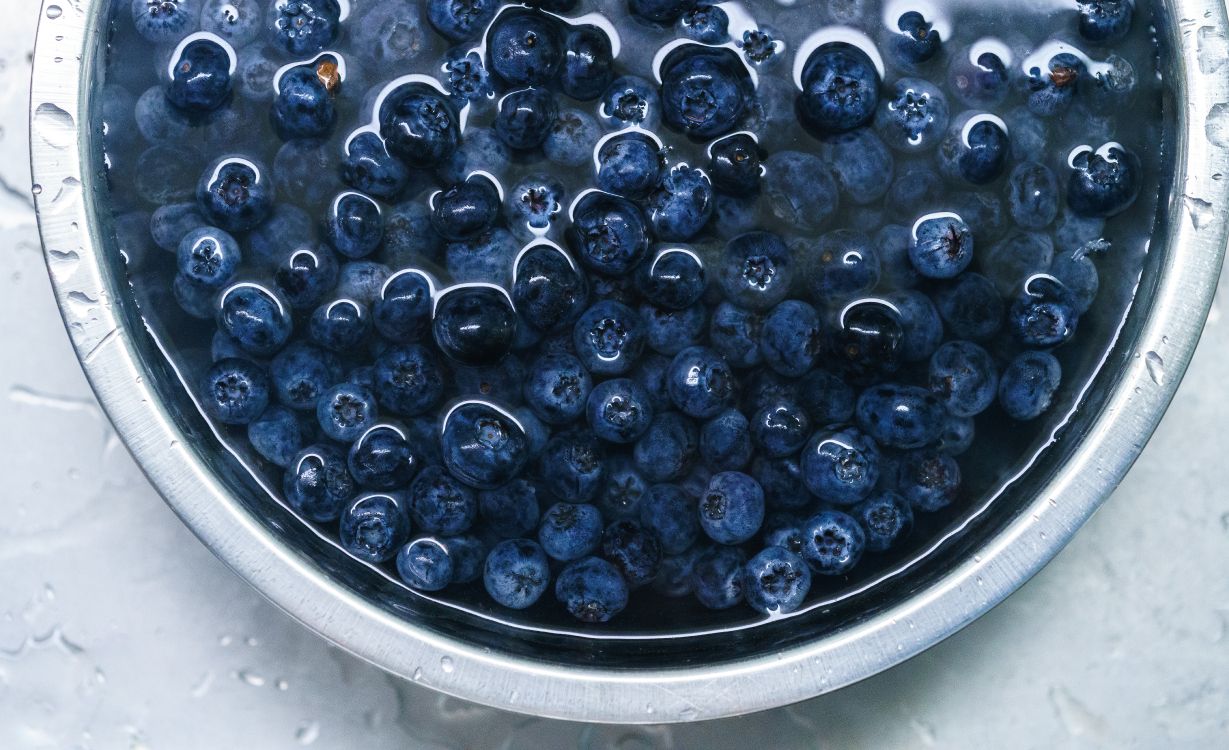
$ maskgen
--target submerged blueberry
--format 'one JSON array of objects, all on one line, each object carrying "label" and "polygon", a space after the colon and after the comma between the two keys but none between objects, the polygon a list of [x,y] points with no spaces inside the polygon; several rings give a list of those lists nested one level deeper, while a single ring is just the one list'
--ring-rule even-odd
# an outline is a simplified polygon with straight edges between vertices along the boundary
[{"label": "submerged blueberry", "polygon": [[276,94],[271,112],[271,119],[279,137],[285,140],[319,138],[325,138],[332,130],[336,117],[331,84],[314,64],[294,66],[282,73],[275,83]]},{"label": "submerged blueberry", "polygon": [[1024,421],[1035,419],[1048,410],[1062,377],[1061,366],[1052,354],[1042,351],[1031,351],[1020,354],[1005,368],[1000,379],[998,398],[1003,410],[1013,419]]}]

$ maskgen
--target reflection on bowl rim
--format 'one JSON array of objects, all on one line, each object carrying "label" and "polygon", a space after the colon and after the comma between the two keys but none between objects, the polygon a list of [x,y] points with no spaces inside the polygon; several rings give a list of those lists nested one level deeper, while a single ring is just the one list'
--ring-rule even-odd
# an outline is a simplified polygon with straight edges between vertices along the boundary
[{"label": "reflection on bowl rim", "polygon": [[565,719],[625,723],[684,721],[733,715],[787,704],[825,693],[895,665],[954,633],[1006,597],[1049,561],[1114,489],[1138,455],[1166,409],[1189,362],[1211,304],[1222,262],[1229,223],[1210,208],[1229,205],[1229,152],[1229,75],[1202,75],[1207,59],[1229,60],[1225,6],[1218,0],[1164,0],[1169,19],[1201,19],[1197,44],[1194,24],[1162,24],[1159,34],[1176,53],[1168,77],[1183,95],[1176,115],[1175,174],[1163,212],[1166,253],[1156,261],[1150,305],[1136,305],[1114,350],[1123,366],[1096,376],[1105,391],[1101,412],[1088,416],[1076,450],[1044,480],[1043,488],[996,535],[978,541],[977,552],[928,583],[927,587],[825,638],[788,646],[781,651],[716,665],[658,669],[601,670],[510,656],[429,630],[376,605],[336,581],[304,555],[283,545],[226,492],[219,479],[192,448],[189,433],[160,402],[135,342],[145,332],[125,325],[119,312],[124,289],[106,268],[94,207],[85,198],[99,177],[90,152],[90,128],[84,129],[89,94],[82,82],[94,79],[103,0],[44,0],[34,61],[31,107],[31,158],[36,205],[51,280],[79,360],[118,433],[175,512],[224,561],[281,608],[333,642],[384,669],[459,697],[500,708]]}]

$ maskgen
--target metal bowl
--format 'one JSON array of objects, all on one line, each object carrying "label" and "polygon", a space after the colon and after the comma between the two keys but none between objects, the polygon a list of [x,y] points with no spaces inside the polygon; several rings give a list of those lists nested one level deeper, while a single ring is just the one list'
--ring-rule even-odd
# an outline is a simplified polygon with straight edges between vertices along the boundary
[{"label": "metal bowl", "polygon": [[408,593],[378,573],[348,559],[340,549],[262,493],[201,418],[144,324],[115,255],[109,219],[93,198],[104,176],[87,113],[101,61],[105,3],[100,0],[44,0],[35,56],[31,106],[31,153],[34,189],[48,268],[64,319],[83,367],[119,434],[171,507],[214,553],[286,612],[336,644],[386,670],[463,698],[506,709],[565,719],[628,723],[699,720],[775,707],[831,691],[899,663],[957,631],[1014,591],[1056,554],[1120,482],[1160,420],[1189,362],[1207,315],[1223,258],[1229,221],[1218,208],[1229,204],[1229,77],[1216,73],[1229,57],[1225,5],[1219,0],[1165,0],[1167,20],[1157,24],[1169,86],[1167,105],[1175,119],[1171,182],[1163,187],[1151,251],[1126,322],[1106,336],[1111,343],[1088,385],[1068,397],[1068,416],[1025,471],[998,496],[968,515],[927,562],[881,580],[872,590],[808,614],[750,629],[674,638],[577,638],[556,634],[511,637],[505,627]]}]

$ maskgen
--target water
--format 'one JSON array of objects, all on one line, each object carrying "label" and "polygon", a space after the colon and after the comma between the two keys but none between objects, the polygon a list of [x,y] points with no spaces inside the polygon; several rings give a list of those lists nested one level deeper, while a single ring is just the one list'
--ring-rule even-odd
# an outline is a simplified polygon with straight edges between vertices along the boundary
[{"label": "water", "polygon": [[[1154,74],[1157,52],[1149,35],[1150,2],[1139,2],[1131,36],[1111,50],[1134,65],[1139,87],[1130,114],[1092,111],[1081,98],[1064,114],[1044,123],[1027,114],[1019,84],[1025,70],[1060,51],[1074,53],[1092,73],[1107,70],[1110,50],[1083,42],[1075,32],[1074,2],[1007,3],[929,2],[794,3],[750,0],[722,5],[730,19],[731,49],[739,54],[743,32],[759,27],[772,31],[776,53],[764,64],[751,67],[758,97],[738,129],[752,133],[766,153],[810,152],[838,165],[849,157],[809,135],[795,123],[793,99],[809,51],[828,41],[847,41],[864,49],[884,76],[884,93],[901,77],[927,78],[947,90],[952,120],[967,109],[950,93],[952,64],[992,50],[1006,62],[1015,87],[1003,101],[975,111],[979,117],[1005,123],[1017,150],[1011,161],[1039,160],[1062,179],[1071,152],[1117,141],[1141,156],[1145,185],[1133,209],[1103,225],[1067,216],[1065,208],[1039,232],[1063,251],[1100,237],[1112,240],[1112,251],[1096,256],[1102,286],[1092,309],[1082,320],[1074,342],[1058,350],[1065,382],[1049,418],[1025,425],[1009,424],[995,407],[977,419],[978,441],[960,460],[965,482],[962,501],[938,513],[920,515],[909,544],[888,554],[867,557],[848,578],[816,579],[808,610],[874,587],[876,582],[931,555],[1036,455],[1093,372],[1130,304],[1154,222],[1167,133],[1162,104],[1165,83]],[[122,254],[143,313],[179,372],[189,383],[208,364],[212,324],[184,315],[169,292],[175,262],[139,230],[161,203],[188,200],[206,163],[226,154],[268,166],[281,200],[323,219],[335,195],[349,189],[335,168],[355,134],[370,127],[376,106],[395,81],[420,80],[442,89],[446,43],[409,7],[400,38],[419,48],[407,61],[381,61],[353,43],[357,28],[381,0],[357,0],[341,37],[328,51],[338,64],[337,126],[323,142],[281,144],[267,112],[277,70],[318,56],[295,59],[264,48],[260,41],[234,50],[239,89],[222,113],[142,136],[132,117],[132,106],[163,76],[177,45],[149,46],[133,33],[126,1],[115,2],[104,87],[94,99],[106,136],[110,217],[118,232],[117,263]],[[958,212],[973,226],[979,262],[985,263],[993,246],[1019,231],[1006,213],[1004,177],[986,187],[1001,215],[972,202],[966,187],[909,207],[893,202],[892,181],[884,178],[844,190],[839,210],[816,227],[789,201],[807,196],[769,193],[748,200],[721,199],[712,225],[729,232],[758,226],[780,232],[795,249],[834,228],[857,228],[872,235],[887,223],[910,227],[925,213]],[[666,50],[676,43],[676,32],[626,20],[622,0],[583,0],[565,17],[604,29],[618,52],[618,72],[657,81]],[[745,627],[759,621],[748,608],[710,613],[688,599],[668,600],[646,590],[634,593],[629,611],[601,632],[621,636]],[[455,166],[462,174],[481,169],[506,193],[527,176],[547,172],[564,186],[565,207],[594,185],[591,162],[564,168],[539,156],[517,155]],[[450,590],[431,598],[519,626],[570,632],[586,630],[560,613],[549,595],[526,613],[512,613],[490,606],[480,585]],[[886,50],[887,31],[902,11],[921,10],[944,38],[939,57],[914,69],[903,69]],[[427,259],[387,245],[374,258],[394,272],[412,265],[434,274],[440,288],[461,282],[507,284],[508,277],[457,278],[442,252]],[[653,129],[671,164],[706,165],[709,141],[690,141],[662,125]],[[270,492],[281,485],[279,472],[251,455],[240,431],[218,430]],[[464,133],[472,144],[495,118],[497,97],[493,94],[470,105],[463,114]],[[426,205],[441,183],[426,173],[413,175],[413,186],[385,216]],[[54,145],[69,145],[73,122],[59,109],[39,109],[40,131]],[[923,146],[918,153],[892,152],[894,177],[934,164],[933,151]],[[688,244],[711,270],[725,241],[709,230]],[[273,268],[247,251],[243,278],[267,283]],[[598,117],[598,104],[560,98],[560,107]],[[841,320],[855,300],[839,299],[822,311],[830,321]],[[1219,116],[1207,124],[1212,142],[1229,141],[1229,128]],[[544,234],[537,228],[509,226],[518,246]],[[987,347],[1001,360],[1010,356],[1014,346],[1004,336]],[[566,247],[559,215],[545,238]],[[1188,199],[1195,226],[1205,219],[1209,208]],[[1159,355],[1147,362],[1155,382],[1164,382]],[[886,279],[870,293],[874,300],[895,290]],[[1027,152],[1029,137],[1046,137],[1044,150]],[[54,187],[73,200],[81,188],[76,184]],[[76,254],[53,260],[60,265],[76,264]],[[316,530],[331,541],[335,529],[323,525]],[[492,151],[470,148],[471,159]],[[470,43],[476,53],[485,55],[482,43]],[[1224,42],[1200,38],[1206,47]],[[380,571],[395,581],[391,566]],[[152,164],[163,182],[154,183]]]}]

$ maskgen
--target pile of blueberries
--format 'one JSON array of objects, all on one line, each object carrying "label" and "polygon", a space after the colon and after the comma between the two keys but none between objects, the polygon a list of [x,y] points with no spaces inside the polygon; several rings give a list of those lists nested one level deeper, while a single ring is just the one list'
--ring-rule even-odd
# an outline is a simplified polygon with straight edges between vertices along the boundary
[{"label": "pile of blueberries", "polygon": [[[174,297],[189,316],[216,322],[210,367],[197,378],[199,405],[217,423],[242,428],[256,455],[284,471],[284,500],[306,520],[335,526],[348,553],[369,563],[393,563],[407,585],[424,593],[479,581],[499,606],[525,610],[549,591],[579,621],[606,622],[643,587],[721,610],[742,602],[768,616],[802,607],[816,576],[845,577],[865,556],[900,547],[918,514],[946,508],[961,496],[959,456],[970,447],[979,413],[1023,422],[1045,413],[1062,377],[1053,349],[1069,341],[1096,293],[1103,221],[1131,207],[1142,189],[1141,160],[1117,142],[1072,152],[1065,174],[1018,156],[1019,131],[990,110],[1011,99],[1033,123],[1061,116],[1075,106],[1124,107],[1135,91],[1135,70],[1119,56],[1097,64],[1069,44],[1022,72],[993,51],[950,50],[921,12],[904,13],[879,46],[895,68],[918,73],[885,84],[880,52],[847,40],[800,47],[800,85],[775,86],[791,74],[786,45],[771,28],[735,29],[733,7],[694,0],[630,0],[616,24],[626,41],[640,29],[676,30],[653,61],[657,83],[625,72],[616,35],[591,17],[567,20],[577,0],[539,0],[501,7],[493,0],[424,0],[421,13],[414,3],[356,1],[352,21],[335,0],[130,0],[135,32],[170,55],[163,81],[135,104],[141,133],[218,125],[261,72],[247,68],[244,49],[258,48],[271,90],[255,111],[287,145],[330,139],[344,113],[338,99],[350,80],[343,40],[347,24],[362,24],[386,61],[341,152],[327,168],[347,185],[318,217],[306,216],[244,143],[245,123],[234,124],[188,200],[159,205],[148,228],[156,244],[175,251]],[[1005,251],[976,246],[994,191],[1006,196],[1008,220],[1023,230],[1044,230],[1061,214],[1096,228],[1079,246],[1039,251],[1028,233]],[[1100,48],[1128,34],[1135,10],[1128,0],[1072,2],[1071,33]],[[824,227],[842,202],[886,203],[903,225]],[[802,127],[804,150],[769,153],[757,132]],[[441,59],[405,68],[427,33],[451,48]],[[506,188],[495,174],[541,161],[551,164]],[[286,244],[302,224],[319,226],[322,242]],[[392,243],[418,251],[386,265]],[[894,158],[925,166],[892,175]],[[958,192],[967,199],[942,211],[944,195]]]}]

